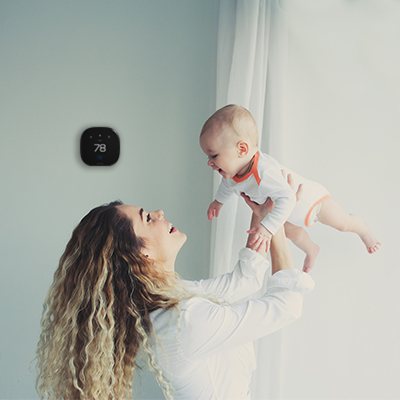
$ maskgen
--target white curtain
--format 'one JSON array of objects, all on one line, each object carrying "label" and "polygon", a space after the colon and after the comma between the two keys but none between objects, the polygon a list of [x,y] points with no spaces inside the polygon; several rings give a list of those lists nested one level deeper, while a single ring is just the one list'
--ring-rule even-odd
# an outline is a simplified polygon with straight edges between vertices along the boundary
[{"label": "white curtain", "polygon": [[[217,109],[227,104],[239,104],[248,109],[254,115],[259,131],[259,143],[263,151],[267,152],[283,163],[284,154],[283,149],[285,125],[285,106],[287,55],[287,18],[282,0],[221,0],[219,21],[217,75]],[[250,210],[242,199],[234,198],[224,205],[219,218],[213,220],[211,244],[211,276],[216,276],[230,271],[237,260],[238,251],[245,245],[251,215]],[[280,397],[281,379],[280,366],[282,338],[282,332],[278,332],[257,342],[255,348],[258,367],[253,376],[252,385],[252,399],[276,399]],[[214,181],[214,194],[221,178],[215,172]]]}]

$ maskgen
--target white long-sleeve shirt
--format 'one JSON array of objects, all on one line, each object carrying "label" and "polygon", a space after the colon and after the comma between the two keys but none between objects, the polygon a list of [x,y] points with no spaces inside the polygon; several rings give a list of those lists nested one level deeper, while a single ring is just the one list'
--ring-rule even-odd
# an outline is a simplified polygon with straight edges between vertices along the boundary
[{"label": "white long-sleeve shirt", "polygon": [[188,400],[239,399],[250,399],[249,388],[252,373],[256,366],[252,342],[285,326],[300,316],[302,307],[303,294],[313,288],[314,282],[310,276],[297,270],[281,270],[268,279],[268,288],[265,294],[260,298],[229,306],[219,305],[200,296],[207,293],[224,298],[230,302],[236,302],[250,295],[260,289],[269,263],[258,253],[246,248],[240,251],[239,260],[232,272],[215,278],[188,283],[188,287],[196,292],[199,296],[180,302],[181,318],[177,309],[165,310],[160,309],[151,313],[151,320],[158,340],[153,340],[153,348],[156,354],[156,362],[161,368],[165,377],[170,380],[175,390],[175,398]]}]

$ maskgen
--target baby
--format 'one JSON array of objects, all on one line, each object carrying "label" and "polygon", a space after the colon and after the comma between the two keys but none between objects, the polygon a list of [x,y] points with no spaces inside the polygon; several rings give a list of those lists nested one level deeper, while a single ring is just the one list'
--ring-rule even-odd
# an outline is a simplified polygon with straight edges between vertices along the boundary
[{"label": "baby", "polygon": [[[312,241],[303,227],[310,227],[317,221],[344,232],[353,232],[359,235],[369,253],[375,253],[379,248],[380,244],[367,224],[357,215],[346,213],[322,185],[304,178],[282,166],[270,156],[259,151],[257,127],[254,119],[249,111],[239,105],[228,105],[215,112],[205,123],[200,134],[200,146],[208,158],[207,164],[223,176],[215,199],[208,208],[208,219],[217,218],[223,205],[234,193],[238,195],[245,193],[252,201],[261,204],[269,197],[275,202],[273,209],[260,224],[247,232],[254,235],[252,242],[253,249],[257,250],[262,246],[268,246],[272,236],[284,224],[287,237],[298,247],[306,253],[303,271],[308,272],[312,269],[319,251],[319,246]],[[302,187],[302,194],[299,201],[284,176],[289,176],[292,185]]]}]

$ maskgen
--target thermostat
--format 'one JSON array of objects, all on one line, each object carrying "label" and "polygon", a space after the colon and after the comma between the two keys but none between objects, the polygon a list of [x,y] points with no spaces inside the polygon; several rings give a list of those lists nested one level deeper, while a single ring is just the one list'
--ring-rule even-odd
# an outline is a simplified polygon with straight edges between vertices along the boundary
[{"label": "thermostat", "polygon": [[85,164],[92,166],[109,166],[114,164],[118,161],[120,152],[120,142],[118,134],[113,129],[106,127],[94,127],[87,129],[82,133],[80,143],[80,152],[82,160]]}]

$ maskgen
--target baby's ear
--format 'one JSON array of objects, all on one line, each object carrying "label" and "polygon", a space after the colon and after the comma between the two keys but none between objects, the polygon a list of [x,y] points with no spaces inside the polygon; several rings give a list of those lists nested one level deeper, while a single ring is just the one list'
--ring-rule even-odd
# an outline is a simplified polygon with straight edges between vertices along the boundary
[{"label": "baby's ear", "polygon": [[240,158],[245,156],[248,154],[249,150],[249,146],[247,142],[243,141],[239,141],[237,144],[238,154]]}]

